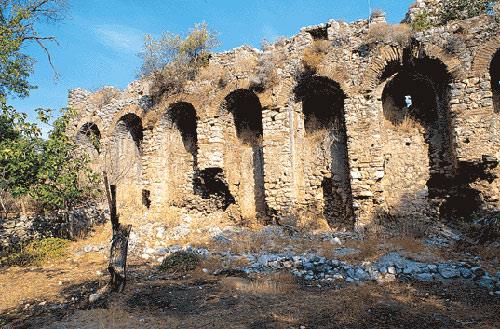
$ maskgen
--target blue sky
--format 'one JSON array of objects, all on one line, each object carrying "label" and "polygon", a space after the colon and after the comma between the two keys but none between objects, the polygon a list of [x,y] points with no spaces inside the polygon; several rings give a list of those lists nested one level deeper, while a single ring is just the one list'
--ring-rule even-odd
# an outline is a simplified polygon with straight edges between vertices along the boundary
[{"label": "blue sky", "polygon": [[[30,80],[38,89],[33,90],[28,98],[20,99],[11,99],[9,103],[19,110],[25,112],[34,120],[34,109],[41,107],[57,109],[66,106],[68,90],[77,87],[94,90],[106,85],[111,85],[122,88],[135,79],[140,65],[140,59],[137,55],[141,48],[144,34],[148,33],[158,35],[165,31],[184,33],[196,23],[204,21],[220,34],[221,46],[217,51],[221,51],[248,44],[258,48],[262,39],[272,40],[279,36],[291,36],[298,33],[301,27],[325,22],[331,19],[342,19],[348,22],[365,18],[369,15],[368,0],[104,0],[68,0],[69,6],[66,19],[56,24],[40,24],[39,29],[43,35],[53,35],[57,37],[59,45],[52,44],[48,45],[56,68],[61,77],[56,81],[44,54],[36,45],[27,45],[25,51],[36,59],[35,71]],[[371,0],[371,6],[386,11],[388,22],[395,23],[401,21],[413,0]]]}]

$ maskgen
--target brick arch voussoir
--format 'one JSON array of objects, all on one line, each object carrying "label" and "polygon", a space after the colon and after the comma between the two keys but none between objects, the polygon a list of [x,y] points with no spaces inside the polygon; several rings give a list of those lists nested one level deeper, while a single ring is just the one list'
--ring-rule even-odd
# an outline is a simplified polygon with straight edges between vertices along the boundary
[{"label": "brick arch voussoir", "polygon": [[435,45],[431,44],[424,44],[423,48],[425,55],[429,58],[436,59],[442,62],[446,67],[447,72],[450,74],[453,79],[459,79],[464,76],[463,67],[462,63],[461,63],[460,59],[453,55],[446,52],[441,48]]},{"label": "brick arch voussoir", "polygon": [[[137,116],[142,119],[143,119],[144,115],[145,115],[143,107],[142,109],[139,105],[127,105],[115,114],[108,129],[107,128],[106,135],[107,137],[111,137],[113,134],[119,121],[126,115],[129,114],[133,114]],[[144,123],[143,125],[143,130],[144,128]]]},{"label": "brick arch voussoir", "polygon": [[365,72],[362,81],[361,90],[372,91],[378,84],[380,78],[384,70],[389,63],[396,62],[403,63],[403,48],[387,45],[380,48],[368,67]]},{"label": "brick arch voussoir", "polygon": [[496,35],[479,48],[474,57],[471,71],[472,75],[477,77],[482,76],[489,71],[490,64],[492,59],[495,54],[500,48],[500,35]]},{"label": "brick arch voussoir", "polygon": [[97,127],[101,135],[101,139],[104,134],[105,134],[105,130],[104,128],[105,126],[103,120],[98,116],[88,116],[82,118],[78,120],[78,122],[75,127],[74,133],[75,137],[80,131],[85,124],[90,123],[95,124]]}]

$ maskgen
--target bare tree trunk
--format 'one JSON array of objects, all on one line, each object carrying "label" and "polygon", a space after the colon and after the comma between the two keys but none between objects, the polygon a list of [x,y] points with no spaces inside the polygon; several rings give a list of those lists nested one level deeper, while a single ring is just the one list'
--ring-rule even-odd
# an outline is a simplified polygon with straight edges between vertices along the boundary
[{"label": "bare tree trunk", "polygon": [[104,181],[107,199],[110,212],[110,218],[112,226],[113,234],[110,251],[108,270],[111,276],[110,285],[112,291],[121,292],[123,291],[126,283],[126,268],[128,249],[128,240],[132,226],[130,225],[124,226],[120,224],[116,206],[116,185],[109,185],[108,177],[106,172],[103,172]]},{"label": "bare tree trunk", "polygon": [[124,225],[119,225],[118,229],[113,229],[113,237],[110,252],[110,256],[108,270],[111,275],[111,280],[110,282],[112,291],[121,292],[124,290],[126,282],[126,266],[128,250],[128,240],[132,225],[122,226]]}]

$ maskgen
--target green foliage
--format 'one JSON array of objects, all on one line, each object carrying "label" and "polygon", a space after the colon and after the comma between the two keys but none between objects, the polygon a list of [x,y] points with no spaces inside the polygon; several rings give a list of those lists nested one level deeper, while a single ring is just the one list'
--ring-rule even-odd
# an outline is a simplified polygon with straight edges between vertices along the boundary
[{"label": "green foliage", "polygon": [[160,266],[161,271],[174,272],[186,272],[194,270],[199,264],[201,260],[199,255],[189,252],[181,251],[172,254],[165,258]]},{"label": "green foliage", "polygon": [[35,28],[35,23],[42,19],[54,21],[59,19],[64,5],[63,0],[0,0],[0,100],[5,106],[4,98],[10,94],[25,97],[34,86],[29,84],[28,79],[33,70],[33,59],[21,51],[26,42],[36,42],[46,53],[50,63],[50,56],[44,44],[45,41],[54,41],[54,37],[48,37],[40,36]]},{"label": "green foliage", "polygon": [[26,245],[21,245],[14,249],[6,252],[0,257],[0,265],[5,266],[24,266],[39,265],[51,260],[59,259],[67,254],[67,249],[69,244],[69,240],[57,238],[43,238],[45,239],[36,240],[31,242]]},{"label": "green foliage", "polygon": [[[32,71],[33,65],[33,61],[29,56],[22,54],[20,50],[24,40],[24,36],[26,32],[24,22],[30,18],[29,13],[19,7],[9,3],[9,1],[0,1],[0,11],[2,14],[0,20],[0,95],[6,95],[12,93],[22,96],[26,96],[32,87],[27,80]],[[10,15],[5,15],[4,13],[10,13]]]},{"label": "green foliage", "polygon": [[[26,114],[17,112],[10,107],[5,107],[0,117],[0,125],[3,137],[0,141],[0,189],[7,191],[14,197],[29,196],[40,203],[47,210],[63,209],[69,210],[87,198],[93,197],[97,192],[97,175],[90,170],[89,164],[90,160],[86,154],[78,152],[76,143],[64,133],[68,124],[75,113],[70,110],[63,110],[62,115],[52,124],[53,128],[46,140],[41,138],[40,130],[35,124],[26,122]],[[39,110],[39,120],[48,124],[51,117],[49,111]]]},{"label": "green foliage", "polygon": [[410,24],[412,30],[415,31],[423,31],[431,28],[433,25],[430,19],[429,14],[429,13],[425,10],[421,12],[416,14],[413,18]]},{"label": "green foliage", "polygon": [[[66,134],[67,126],[76,113],[70,109],[65,109],[60,117],[54,121],[52,130],[49,135],[48,139],[42,142],[39,154],[40,160],[40,165],[37,172],[37,180],[29,194],[36,200],[40,202],[48,209],[62,209],[69,210],[87,198],[94,197],[97,190],[98,181],[97,174],[93,173],[89,166],[90,159],[86,154],[78,151],[78,147],[74,140]],[[39,117],[41,121],[47,123],[49,119],[44,112],[39,112]]]},{"label": "green foliage", "polygon": [[[33,87],[29,84],[28,79],[33,70],[33,59],[22,52],[26,43],[36,42],[46,54],[51,65],[49,53],[43,42],[56,40],[51,36],[40,36],[35,28],[38,20],[56,21],[60,19],[65,5],[64,0],[0,0],[0,193],[0,204],[5,208],[1,196],[7,193],[14,197],[29,196],[39,201],[48,209],[69,209],[88,195],[95,180],[87,168],[88,160],[83,154],[76,152],[76,144],[66,136],[65,129],[72,115],[71,111],[64,111],[62,116],[54,122],[52,131],[47,141],[41,138],[41,132],[37,125],[28,122],[26,114],[18,112],[7,104],[7,97],[12,96],[26,97]],[[47,124],[50,119],[50,113],[46,111],[39,111],[39,120]]]},{"label": "green foliage", "polygon": [[483,14],[491,14],[493,11],[493,7],[498,4],[499,0],[445,0],[443,4],[443,9],[440,15],[440,20],[441,24],[445,24],[448,22],[453,20],[466,19],[477,16]]},{"label": "green foliage", "polygon": [[196,24],[196,25],[185,38],[168,32],[163,34],[157,41],[150,35],[146,35],[143,49],[139,55],[143,61],[140,71],[140,77],[152,76],[154,81],[153,90],[153,94],[159,96],[165,93],[173,93],[182,91],[185,84],[188,80],[194,79],[200,68],[208,64],[210,54],[210,50],[219,45],[216,33],[208,29],[207,23]]},{"label": "green foliage", "polygon": [[17,112],[10,106],[4,105],[0,114],[0,189],[4,190],[8,190],[11,195],[15,197],[26,195],[37,180],[36,175],[40,164],[39,157],[40,145],[42,141],[40,138],[41,133],[38,127],[34,124],[27,122],[27,118],[26,114]]}]

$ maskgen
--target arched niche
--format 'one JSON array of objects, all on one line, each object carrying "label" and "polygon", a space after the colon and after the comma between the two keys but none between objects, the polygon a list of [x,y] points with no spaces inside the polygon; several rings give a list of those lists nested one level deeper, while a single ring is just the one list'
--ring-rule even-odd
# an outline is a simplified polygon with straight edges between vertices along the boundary
[{"label": "arched niche", "polygon": [[258,145],[262,143],[263,126],[262,123],[262,107],[259,99],[255,93],[246,89],[239,89],[230,93],[225,99],[225,107],[228,112],[232,114],[236,131],[236,135],[243,144],[250,145]]},{"label": "arched niche", "polygon": [[262,220],[266,217],[267,207],[265,202],[264,185],[263,129],[262,118],[262,108],[259,98],[253,91],[246,89],[237,89],[226,96],[221,108],[221,114],[224,124],[224,171],[227,177],[231,192],[234,196],[244,218],[251,220],[255,218]]},{"label": "arched niche", "polygon": [[109,156],[111,165],[110,176],[111,184],[116,185],[117,193],[117,204],[119,209],[140,207],[142,203],[142,152],[143,132],[142,121],[140,117],[135,114],[129,113],[119,118],[112,132]]},{"label": "arched niche", "polygon": [[185,203],[194,192],[193,187],[193,183],[197,169],[197,154],[198,150],[197,141],[197,119],[196,110],[191,103],[183,102],[178,102],[170,105],[161,118],[153,134],[156,139],[155,144],[157,149],[156,154],[157,163],[156,170],[158,184],[155,193],[159,204],[180,206],[178,207],[184,207]]},{"label": "arched niche", "polygon": [[344,104],[346,96],[339,83],[323,76],[309,75],[300,79],[294,91],[295,98],[302,106],[304,137],[298,139],[298,155],[301,160],[302,167],[298,176],[299,182],[299,194],[310,209],[321,211],[330,226],[340,226],[353,225],[352,195],[349,172],[347,144],[347,135],[344,114]]},{"label": "arched niche", "polygon": [[452,133],[449,110],[449,85],[452,79],[445,66],[439,59],[419,58],[405,59],[400,66],[387,67],[382,76],[387,77],[382,94],[383,130],[386,142],[383,146],[385,176],[382,181],[386,204],[391,214],[398,216],[409,216],[416,213],[430,216],[431,200],[443,198],[452,184],[456,163],[456,159],[451,140]]}]

